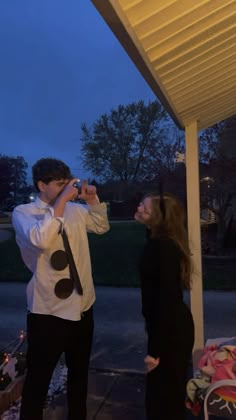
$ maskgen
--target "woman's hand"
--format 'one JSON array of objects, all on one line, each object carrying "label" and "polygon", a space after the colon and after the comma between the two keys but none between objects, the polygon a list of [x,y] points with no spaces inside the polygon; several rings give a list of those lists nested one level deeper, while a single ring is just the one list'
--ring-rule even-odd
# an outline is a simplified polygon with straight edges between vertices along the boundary
[{"label": "woman's hand", "polygon": [[157,358],[156,359],[149,355],[147,355],[144,360],[147,370],[147,372],[151,372],[153,370],[158,366],[160,362],[160,358],[159,357]]}]

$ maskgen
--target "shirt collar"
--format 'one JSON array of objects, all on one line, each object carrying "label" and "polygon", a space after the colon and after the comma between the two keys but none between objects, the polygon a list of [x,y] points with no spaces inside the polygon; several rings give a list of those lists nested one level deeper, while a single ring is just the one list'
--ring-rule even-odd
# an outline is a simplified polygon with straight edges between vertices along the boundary
[{"label": "shirt collar", "polygon": [[35,206],[40,209],[52,208],[49,204],[43,201],[38,197],[40,196],[37,196],[35,202]]}]

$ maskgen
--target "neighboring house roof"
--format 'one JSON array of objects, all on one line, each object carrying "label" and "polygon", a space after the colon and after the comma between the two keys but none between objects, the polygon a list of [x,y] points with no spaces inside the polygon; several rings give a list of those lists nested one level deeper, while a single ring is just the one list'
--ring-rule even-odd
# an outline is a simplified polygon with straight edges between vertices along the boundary
[{"label": "neighboring house roof", "polygon": [[129,55],[145,79],[179,127],[184,128],[193,121],[198,121],[198,129],[203,129],[236,114],[236,0],[91,0]]}]

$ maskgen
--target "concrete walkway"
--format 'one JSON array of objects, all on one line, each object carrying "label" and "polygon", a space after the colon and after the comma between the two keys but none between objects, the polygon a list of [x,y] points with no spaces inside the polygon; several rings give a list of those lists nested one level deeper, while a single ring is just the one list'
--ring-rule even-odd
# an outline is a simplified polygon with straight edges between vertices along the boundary
[{"label": "concrete walkway", "polygon": [[[126,288],[96,287],[97,299],[95,305],[95,333],[90,367],[88,409],[88,420],[144,420],[144,382],[145,378],[143,360],[145,355],[146,341],[140,305],[140,289]],[[17,283],[0,283],[0,349],[18,336],[20,330],[25,329],[26,304],[25,299],[25,285]],[[204,292],[205,330],[205,338],[211,338],[222,336],[236,336],[236,331],[235,321],[236,317],[236,292],[209,292]],[[51,406],[45,413],[45,420],[65,420],[65,395],[60,395],[56,401],[56,407]],[[190,298],[186,293],[185,298],[188,303]]]}]

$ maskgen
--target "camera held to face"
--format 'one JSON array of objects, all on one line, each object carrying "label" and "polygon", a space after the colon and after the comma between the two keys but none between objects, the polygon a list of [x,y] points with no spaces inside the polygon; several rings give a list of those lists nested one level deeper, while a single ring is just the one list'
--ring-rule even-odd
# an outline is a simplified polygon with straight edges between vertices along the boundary
[{"label": "camera held to face", "polygon": [[77,188],[78,192],[78,194],[81,194],[81,184],[79,178],[73,185],[73,187]]}]

